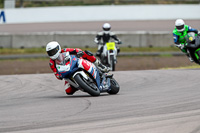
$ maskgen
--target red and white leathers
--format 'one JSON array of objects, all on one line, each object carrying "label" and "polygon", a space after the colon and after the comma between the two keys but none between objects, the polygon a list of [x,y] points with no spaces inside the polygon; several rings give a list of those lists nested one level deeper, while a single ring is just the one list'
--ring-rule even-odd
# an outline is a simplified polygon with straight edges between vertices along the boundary
[{"label": "red and white leathers", "polygon": [[[71,95],[75,92],[78,90],[77,89],[73,87],[66,81],[65,80],[65,84],[64,87],[65,85],[64,89],[65,87],[65,91],[68,95],[72,94]],[[50,67],[54,73],[57,79],[62,80],[62,79],[61,75],[58,74],[55,64],[55,60],[50,59]],[[71,54],[75,55],[80,51],[82,51],[81,49],[77,48],[73,49],[75,48],[64,48],[66,49],[61,49],[61,53],[64,52],[69,52]],[[96,59],[93,55],[89,55],[85,52],[83,50],[83,53],[84,53],[82,57],[83,58],[87,60],[88,60],[93,63],[94,61],[95,63]],[[88,66],[86,62],[84,62],[86,61],[82,62],[82,64],[85,68],[86,67]]]}]

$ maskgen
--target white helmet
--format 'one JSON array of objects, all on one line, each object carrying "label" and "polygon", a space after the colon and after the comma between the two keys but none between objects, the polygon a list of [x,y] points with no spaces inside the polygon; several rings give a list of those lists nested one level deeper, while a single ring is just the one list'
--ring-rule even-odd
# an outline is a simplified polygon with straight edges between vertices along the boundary
[{"label": "white helmet", "polygon": [[108,23],[104,23],[102,28],[103,28],[104,31],[109,31],[111,29],[111,25]]},{"label": "white helmet", "polygon": [[185,24],[183,20],[181,19],[177,19],[175,22],[175,24],[177,31],[182,32],[185,30]]},{"label": "white helmet", "polygon": [[54,41],[50,42],[49,42],[46,47],[46,51],[50,58],[54,60],[58,57],[61,51],[61,48],[58,42]]}]

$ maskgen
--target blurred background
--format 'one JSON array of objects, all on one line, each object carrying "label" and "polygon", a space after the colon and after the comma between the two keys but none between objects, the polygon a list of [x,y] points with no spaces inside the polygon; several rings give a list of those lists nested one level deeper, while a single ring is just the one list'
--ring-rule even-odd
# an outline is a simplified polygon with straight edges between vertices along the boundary
[{"label": "blurred background", "polygon": [[[200,2],[199,0],[94,0],[96,1],[92,0],[16,0],[15,3],[16,1],[15,7],[39,7],[56,6],[74,6],[81,5],[79,6],[86,5],[123,5],[140,4],[199,4]],[[1,8],[3,8],[3,1],[5,0],[1,0]]]},{"label": "blurred background", "polygon": [[94,39],[97,33],[102,30],[102,25],[106,22],[111,23],[111,31],[115,32],[117,36],[123,43],[119,46],[121,50],[118,57],[118,61],[116,67],[116,71],[133,70],[162,69],[186,67],[193,68],[199,66],[190,62],[186,56],[177,48],[173,44],[173,39],[172,32],[174,28],[174,24],[176,19],[180,18],[184,19],[185,23],[193,28],[200,30],[200,0],[94,0],[96,1],[90,0],[0,0],[0,63],[0,75],[9,74],[43,73],[47,73],[51,72],[48,63],[49,60],[45,51],[45,47],[48,42],[55,40],[59,42],[63,48],[68,47],[86,49],[95,53],[97,49],[97,45],[94,43]]}]

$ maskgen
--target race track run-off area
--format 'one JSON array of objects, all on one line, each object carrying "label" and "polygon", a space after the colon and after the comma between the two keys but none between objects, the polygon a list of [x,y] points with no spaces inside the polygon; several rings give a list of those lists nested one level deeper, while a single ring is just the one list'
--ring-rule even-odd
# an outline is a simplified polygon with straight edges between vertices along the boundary
[{"label": "race track run-off area", "polygon": [[110,95],[106,93],[102,93],[100,97],[92,97],[86,93],[80,91],[75,93],[73,96],[67,96],[63,89],[64,81],[57,80],[53,74],[40,74],[12,75],[0,76],[0,132],[29,133],[79,133],[200,133],[200,81],[199,77],[200,73],[199,69],[188,70],[184,69],[182,70],[156,70],[134,71],[119,71],[113,72],[114,76],[121,86],[120,91],[117,95]]}]

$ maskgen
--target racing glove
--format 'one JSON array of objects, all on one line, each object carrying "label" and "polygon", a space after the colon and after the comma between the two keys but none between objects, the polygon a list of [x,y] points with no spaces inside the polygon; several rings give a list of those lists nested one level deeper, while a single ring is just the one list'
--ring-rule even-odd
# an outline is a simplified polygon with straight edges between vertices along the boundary
[{"label": "racing glove", "polygon": [[57,73],[55,75],[57,79],[62,80],[63,79],[62,76]]},{"label": "racing glove", "polygon": [[182,49],[186,46],[183,44],[175,44],[176,46],[177,47],[181,49]]},{"label": "racing glove", "polygon": [[119,44],[123,44],[122,43],[119,39],[119,41],[115,41],[115,43]]},{"label": "racing glove", "polygon": [[96,44],[99,44],[99,42],[96,37],[94,41]]}]

